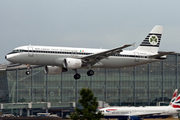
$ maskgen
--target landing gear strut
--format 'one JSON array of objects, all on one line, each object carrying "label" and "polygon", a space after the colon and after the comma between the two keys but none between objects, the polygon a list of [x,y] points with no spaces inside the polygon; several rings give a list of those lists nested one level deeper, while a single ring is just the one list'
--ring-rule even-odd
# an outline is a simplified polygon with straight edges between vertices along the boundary
[{"label": "landing gear strut", "polygon": [[27,68],[26,75],[29,75],[30,73],[30,66],[31,65],[27,64]]}]

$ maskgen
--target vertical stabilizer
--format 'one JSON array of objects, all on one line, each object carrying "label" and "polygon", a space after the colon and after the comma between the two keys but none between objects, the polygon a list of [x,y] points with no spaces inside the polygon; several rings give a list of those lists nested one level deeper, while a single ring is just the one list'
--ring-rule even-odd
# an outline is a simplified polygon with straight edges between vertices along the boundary
[{"label": "vertical stabilizer", "polygon": [[170,105],[172,105],[176,99],[178,91],[178,89],[176,89],[173,94],[171,101],[170,100]]},{"label": "vertical stabilizer", "polygon": [[175,108],[180,108],[180,94],[179,94],[175,101],[172,103],[172,107]]},{"label": "vertical stabilizer", "polygon": [[163,28],[163,26],[155,26],[143,41],[137,49],[134,50],[141,51],[142,51],[150,53],[154,53],[154,54],[158,53],[158,51],[161,39]]}]

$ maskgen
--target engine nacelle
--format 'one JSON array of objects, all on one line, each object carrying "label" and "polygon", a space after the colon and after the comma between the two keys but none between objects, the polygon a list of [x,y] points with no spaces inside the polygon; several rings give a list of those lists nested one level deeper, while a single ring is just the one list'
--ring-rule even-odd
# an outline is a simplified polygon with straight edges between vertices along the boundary
[{"label": "engine nacelle", "polygon": [[129,116],[129,120],[141,120],[141,118],[137,116]]},{"label": "engine nacelle", "polygon": [[44,72],[47,74],[53,75],[60,74],[61,74],[62,70],[63,72],[62,67],[54,66],[45,66]]},{"label": "engine nacelle", "polygon": [[76,69],[81,67],[82,66],[82,62],[81,59],[70,58],[66,58],[65,60],[64,58],[63,66],[68,69]]}]

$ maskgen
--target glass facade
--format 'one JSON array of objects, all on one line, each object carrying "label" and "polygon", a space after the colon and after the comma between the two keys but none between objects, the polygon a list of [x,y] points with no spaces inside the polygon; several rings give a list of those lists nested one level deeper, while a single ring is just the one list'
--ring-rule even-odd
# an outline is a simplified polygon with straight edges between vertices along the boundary
[{"label": "glass facade", "polygon": [[83,69],[77,70],[81,75],[81,79],[75,81],[73,77],[75,73],[72,69],[59,75],[46,75],[44,72],[44,67],[33,68],[30,75],[25,75],[26,69],[21,69],[2,71],[0,73],[0,102],[3,103],[41,102],[61,103],[66,102],[77,102],[80,97],[79,93],[82,88],[89,88],[93,90],[95,96],[98,97],[98,101],[104,101],[112,106],[129,106],[127,105],[135,106],[139,106],[156,105],[157,102],[169,102],[175,89],[180,87],[180,54],[172,54],[168,55],[166,60],[151,63],[134,67],[123,68],[117,69],[94,69],[95,74],[90,77],[86,75],[87,70]]}]

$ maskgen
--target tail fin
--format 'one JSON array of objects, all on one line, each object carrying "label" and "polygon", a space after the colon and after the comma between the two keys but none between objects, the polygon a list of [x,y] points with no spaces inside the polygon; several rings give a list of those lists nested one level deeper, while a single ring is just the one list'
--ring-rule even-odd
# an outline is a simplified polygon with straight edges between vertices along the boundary
[{"label": "tail fin", "polygon": [[177,97],[178,89],[176,89],[173,94],[172,98],[169,105],[172,105],[176,99]]},{"label": "tail fin", "polygon": [[144,51],[150,53],[158,53],[158,51],[160,43],[162,33],[163,29],[163,26],[155,26],[143,41],[138,48],[135,49],[138,51]]},{"label": "tail fin", "polygon": [[172,107],[175,108],[180,108],[180,94],[179,94],[175,101],[174,102],[173,104],[172,102]]}]

